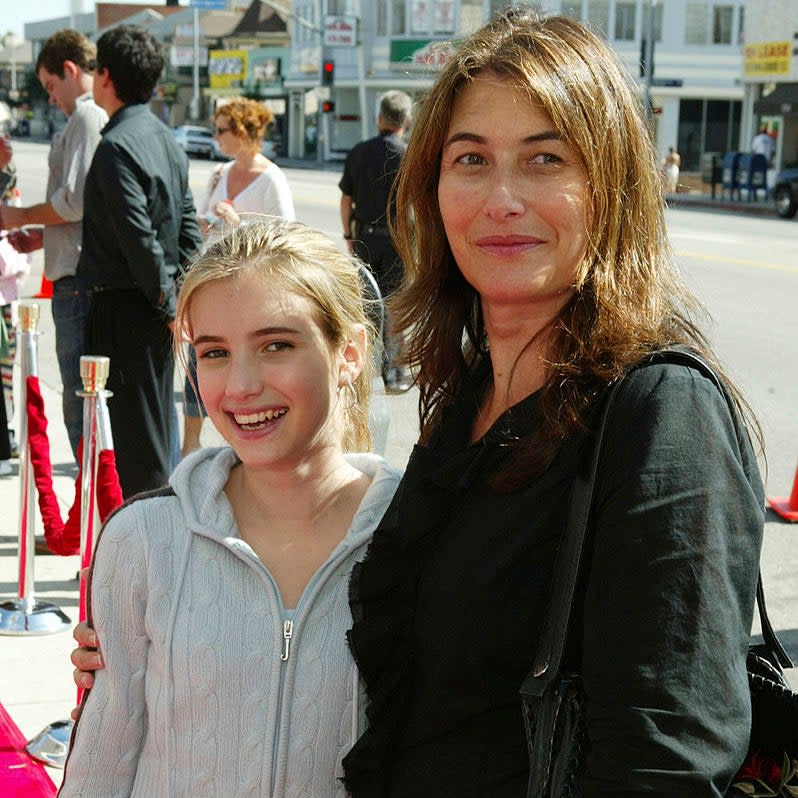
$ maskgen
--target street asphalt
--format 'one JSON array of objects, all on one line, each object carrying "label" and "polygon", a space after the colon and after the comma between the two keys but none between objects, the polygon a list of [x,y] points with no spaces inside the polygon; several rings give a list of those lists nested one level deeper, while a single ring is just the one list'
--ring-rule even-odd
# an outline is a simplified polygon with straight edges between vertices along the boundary
[{"label": "street asphalt", "polygon": [[[76,699],[69,654],[73,644],[70,630],[41,635],[6,635],[0,642],[0,701],[28,741],[50,724],[66,719]],[[41,255],[37,254],[23,289],[23,301],[35,301],[40,305],[39,339],[39,377],[48,420],[54,487],[64,515],[72,503],[76,472],[61,415],[61,385],[54,353],[54,337],[49,301],[32,299],[39,288],[42,271]],[[17,460],[13,460],[13,475],[0,478],[0,602],[14,600],[19,592],[18,559],[20,489]],[[78,618],[78,557],[35,556],[35,597],[38,602],[48,602],[65,613],[73,624]],[[694,192],[669,197],[669,205],[682,208],[696,207],[734,213],[776,215],[772,204],[764,201],[731,201]],[[395,430],[402,440],[389,443],[388,459],[401,466],[415,432]],[[54,782],[59,785],[62,772],[55,768],[47,768]],[[412,394],[401,398],[405,409],[416,400]],[[36,535],[42,535],[41,520],[36,513]],[[798,682],[798,670],[789,672],[794,685]],[[5,793],[0,772],[0,796]],[[798,617],[798,606],[791,617]]]}]

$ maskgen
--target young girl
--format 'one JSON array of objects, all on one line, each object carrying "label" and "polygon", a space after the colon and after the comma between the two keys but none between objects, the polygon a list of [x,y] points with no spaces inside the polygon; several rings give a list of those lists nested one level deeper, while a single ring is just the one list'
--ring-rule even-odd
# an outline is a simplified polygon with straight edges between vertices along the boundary
[{"label": "young girl", "polygon": [[344,637],[352,622],[346,595],[352,565],[360,558],[397,485],[400,474],[376,455],[343,453],[368,449],[367,405],[370,380],[366,318],[357,266],[323,235],[295,222],[275,220],[235,228],[200,255],[186,276],[178,301],[175,340],[186,334],[197,351],[199,388],[207,413],[230,447],[196,451],[178,466],[167,489],[130,501],[107,522],[97,545],[91,577],[91,618],[100,638],[105,664],[83,705],[60,796],[75,796],[341,796],[340,761],[359,734],[359,680]]}]

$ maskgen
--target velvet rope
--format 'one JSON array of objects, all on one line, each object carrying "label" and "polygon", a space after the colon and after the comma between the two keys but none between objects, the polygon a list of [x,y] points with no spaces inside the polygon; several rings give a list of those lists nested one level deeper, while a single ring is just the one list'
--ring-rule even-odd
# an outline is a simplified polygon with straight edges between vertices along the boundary
[{"label": "velvet rope", "polygon": [[[65,524],[53,488],[47,422],[38,377],[28,376],[26,386],[26,405],[28,425],[28,441],[30,456],[47,546],[54,554],[68,556],[80,553],[81,479],[80,469],[75,484],[75,496]],[[97,507],[101,522],[117,507],[122,503],[122,494],[116,469],[114,450],[104,450],[99,453],[96,486]],[[81,468],[83,442],[81,438],[78,453],[78,463]]]}]

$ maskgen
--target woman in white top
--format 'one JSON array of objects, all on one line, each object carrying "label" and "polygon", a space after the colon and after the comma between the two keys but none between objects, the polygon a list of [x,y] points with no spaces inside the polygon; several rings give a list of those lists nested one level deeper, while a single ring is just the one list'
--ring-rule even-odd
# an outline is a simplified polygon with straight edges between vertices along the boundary
[{"label": "woman in white top", "polygon": [[[206,239],[240,222],[240,214],[255,214],[281,217],[291,222],[296,218],[291,191],[284,173],[277,165],[261,154],[264,138],[275,118],[269,108],[257,101],[243,98],[236,98],[220,107],[214,115],[215,136],[223,154],[234,159],[216,168],[211,175],[204,202],[199,209],[199,222],[201,231]],[[182,452],[183,457],[200,447],[200,434],[205,413],[196,391],[196,356],[190,349],[184,389],[184,422]]]},{"label": "woman in white top", "polygon": [[208,213],[229,223],[237,223],[236,213],[255,213],[282,217],[290,221],[296,218],[292,195],[286,177],[280,168],[261,153],[264,138],[274,119],[272,112],[264,105],[254,100],[237,98],[220,107],[214,116],[215,136],[222,153],[234,160],[214,170],[208,189],[205,205],[200,210],[201,223],[209,224]]}]

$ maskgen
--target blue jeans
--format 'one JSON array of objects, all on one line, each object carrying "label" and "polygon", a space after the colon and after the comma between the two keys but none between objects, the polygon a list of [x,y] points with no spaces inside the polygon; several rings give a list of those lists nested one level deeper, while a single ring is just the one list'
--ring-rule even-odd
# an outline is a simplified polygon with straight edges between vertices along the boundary
[{"label": "blue jeans", "polygon": [[82,434],[83,416],[83,399],[76,394],[83,388],[80,376],[80,358],[84,353],[85,329],[90,303],[90,298],[87,292],[79,288],[74,277],[64,277],[54,282],[51,308],[55,329],[55,348],[63,386],[62,403],[63,417],[73,454],[77,460],[78,444]]}]

